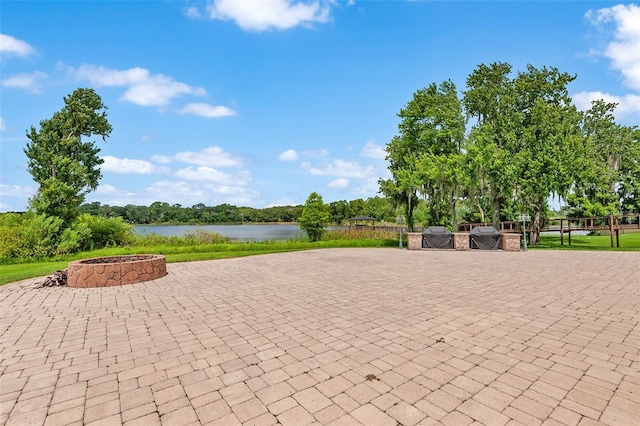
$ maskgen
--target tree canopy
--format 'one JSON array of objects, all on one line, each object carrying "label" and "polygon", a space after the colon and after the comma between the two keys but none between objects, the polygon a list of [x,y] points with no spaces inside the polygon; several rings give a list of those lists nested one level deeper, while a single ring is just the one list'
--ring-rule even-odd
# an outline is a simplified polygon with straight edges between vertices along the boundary
[{"label": "tree canopy", "polygon": [[380,181],[381,191],[396,204],[405,206],[405,214],[409,229],[413,229],[413,211],[417,205],[416,193],[420,193],[424,195],[428,204],[430,215],[435,222],[441,222],[449,211],[449,207],[455,204],[455,189],[459,183],[459,159],[455,156],[461,152],[466,122],[454,83],[446,81],[438,85],[434,83],[414,93],[413,98],[400,112],[399,134],[393,138],[387,146],[387,158],[392,175],[391,179]]},{"label": "tree canopy", "polygon": [[299,219],[299,227],[306,232],[311,241],[316,241],[320,240],[324,232],[325,226],[329,223],[330,215],[327,207],[324,203],[321,195],[313,191],[306,200],[302,214]]},{"label": "tree canopy", "polygon": [[99,96],[93,89],[79,88],[70,95],[64,98],[64,107],[50,118],[41,121],[39,130],[32,126],[27,135],[30,141],[24,150],[28,160],[28,171],[39,185],[37,193],[30,201],[30,208],[41,214],[59,217],[68,225],[77,215],[77,209],[84,200],[87,193],[96,189],[102,176],[99,167],[104,161],[97,155],[100,151],[93,141],[83,141],[82,137],[101,136],[104,141],[113,130],[107,119],[106,108]]},{"label": "tree canopy", "polygon": [[[495,227],[503,220],[516,220],[520,212],[533,216],[535,242],[548,209],[549,197],[557,197],[567,202],[572,214],[590,216],[640,211],[638,204],[640,191],[640,153],[637,128],[617,124],[614,119],[615,104],[597,100],[587,112],[579,112],[569,95],[568,86],[578,77],[551,67],[537,68],[531,65],[513,75],[511,65],[499,62],[488,65],[480,64],[468,77],[460,100],[453,82],[434,83],[416,92],[399,114],[398,134],[391,139],[386,148],[392,179],[380,180],[380,191],[405,210],[409,229],[413,228],[415,211],[419,211],[425,225],[445,224],[456,230],[459,211],[467,221],[476,218],[484,222],[489,216]],[[470,127],[466,128],[466,119],[470,120]]]}]

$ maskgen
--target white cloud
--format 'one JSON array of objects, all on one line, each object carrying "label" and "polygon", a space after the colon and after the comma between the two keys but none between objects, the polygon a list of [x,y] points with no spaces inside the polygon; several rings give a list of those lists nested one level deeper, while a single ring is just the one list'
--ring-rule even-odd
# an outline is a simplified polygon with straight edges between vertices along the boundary
[{"label": "white cloud", "polygon": [[12,185],[4,184],[0,184],[0,192],[3,198],[6,197],[12,197],[21,198],[25,199],[30,197],[36,193],[36,188],[28,186]]},{"label": "white cloud", "polygon": [[[361,186],[356,187],[352,193],[365,196],[371,196],[371,194],[378,194],[379,190],[379,186],[378,177],[370,177],[365,179]],[[390,178],[390,173],[387,177],[383,176],[382,178]]]},{"label": "white cloud", "polygon": [[193,19],[202,18],[202,15],[196,6],[192,6],[190,7],[189,7],[184,10],[184,14],[188,17]]},{"label": "white cloud", "polygon": [[101,166],[101,169],[105,171],[120,174],[139,174],[143,175],[155,173],[165,173],[169,172],[169,168],[163,167],[159,168],[148,161],[142,160],[123,158],[118,158],[111,156],[105,156],[101,158],[105,161]]},{"label": "white cloud", "polygon": [[613,103],[617,103],[618,105],[614,112],[614,114],[617,118],[629,116],[631,117],[640,115],[640,95],[630,94],[622,96],[617,96],[597,91],[590,92],[584,91],[573,95],[573,99],[578,109],[585,111],[591,107],[591,102],[595,100],[602,99],[607,102]]},{"label": "white cloud", "polygon": [[225,185],[220,185],[218,186],[212,185],[208,187],[208,188],[211,193],[217,194],[224,197],[225,202],[233,204],[240,204],[249,202],[251,198],[257,195],[257,192],[248,188],[244,187]]},{"label": "white cloud", "polygon": [[301,204],[295,202],[289,198],[280,198],[269,204],[264,205],[264,208],[274,207],[281,206],[293,206]]},{"label": "white cloud", "polygon": [[305,157],[310,158],[312,158],[325,157],[329,155],[329,151],[325,149],[322,149],[318,150],[305,150],[300,153]]},{"label": "white cloud", "polygon": [[185,83],[177,82],[169,77],[161,76],[156,76],[158,77],[144,83],[139,83],[131,86],[126,90],[121,99],[141,106],[157,106],[159,107],[168,105],[172,99],[186,94],[205,95],[204,89],[198,88],[193,88]]},{"label": "white cloud", "polygon": [[6,131],[7,129],[6,124],[3,118],[1,116],[0,119],[0,131]]},{"label": "white cloud", "polygon": [[0,54],[2,57],[15,55],[24,57],[36,53],[32,46],[28,43],[22,40],[17,39],[11,36],[4,34],[0,34]]},{"label": "white cloud", "polygon": [[[238,168],[242,166],[242,159],[226,152],[220,147],[216,146],[211,146],[198,151],[188,151],[180,152],[172,156],[157,154],[151,156],[150,158],[153,162],[161,164],[168,164],[174,162],[179,162],[201,166],[203,170],[206,169],[214,170],[215,167],[233,167]],[[183,170],[196,170],[200,168],[188,168]]]},{"label": "white cloud", "polygon": [[331,188],[345,188],[349,186],[349,180],[344,178],[339,178],[329,183],[328,186]]},{"label": "white cloud", "polygon": [[640,114],[640,7],[634,4],[624,5],[620,4],[609,8],[588,11],[584,16],[607,37],[607,46],[600,52],[592,49],[591,53],[602,55],[610,59],[612,68],[620,72],[624,78],[624,84],[638,94],[630,93],[618,95],[597,91],[585,91],[572,95],[578,109],[585,110],[590,109],[592,100],[600,99],[619,104],[614,112],[616,118],[628,117],[635,118]]},{"label": "white cloud", "polygon": [[246,186],[253,180],[250,172],[245,170],[234,174],[225,173],[211,167],[201,166],[199,167],[188,167],[174,172],[175,176],[181,179],[191,181],[204,181],[227,185],[240,186]]},{"label": "white cloud", "polygon": [[114,206],[124,206],[128,204],[137,205],[149,205],[155,201],[160,201],[157,199],[151,199],[132,191],[122,190],[108,184],[102,184],[95,190],[87,195],[86,202],[90,203],[94,201],[98,201],[102,204]]},{"label": "white cloud", "polygon": [[106,184],[100,185],[96,191],[90,193],[87,197],[87,202],[98,201],[103,204],[123,206],[128,204],[139,205],[149,205],[157,201],[166,202],[170,204],[180,204],[184,206],[190,206],[200,203],[208,205],[218,205],[224,203],[239,205],[250,205],[252,200],[256,198],[259,194],[255,191],[245,187],[222,185],[205,182],[177,181],[164,180],[155,182],[139,191],[135,192],[119,189],[111,185]]},{"label": "white cloud", "polygon": [[144,142],[149,142],[153,140],[153,139],[152,135],[144,135],[141,137],[141,141]]},{"label": "white cloud", "polygon": [[157,163],[164,164],[168,164],[172,162],[173,161],[172,157],[164,155],[158,155],[153,155],[151,156],[151,160]]},{"label": "white cloud", "polygon": [[201,116],[208,118],[218,118],[230,116],[236,116],[237,114],[235,111],[225,106],[213,106],[209,104],[205,103],[191,103],[186,105],[177,112],[181,115],[190,114]]},{"label": "white cloud", "polygon": [[[231,20],[246,31],[263,31],[273,29],[283,30],[302,25],[308,26],[314,23],[322,23],[330,21],[331,2],[323,1],[263,0],[258,1],[252,0],[213,0],[207,7],[207,13],[210,19]],[[195,16],[194,12],[190,11],[191,16]]]},{"label": "white cloud", "polygon": [[360,150],[360,156],[365,157],[384,160],[387,154],[383,147],[374,143],[374,142],[370,140],[365,143],[364,147]]},{"label": "white cloud", "polygon": [[585,16],[595,25],[608,24],[613,24],[613,40],[610,41],[603,53],[607,58],[611,59],[613,68],[620,71],[624,77],[626,85],[631,88],[636,90],[640,90],[640,6],[633,4],[624,5],[620,4],[609,8],[605,8],[594,11],[590,9]]},{"label": "white cloud", "polygon": [[200,200],[208,198],[204,186],[200,186],[196,187],[188,182],[182,181],[158,181],[145,188],[145,192],[153,195],[149,198],[154,198],[159,201],[168,200],[170,193],[171,201],[165,201],[167,202],[174,203],[178,202],[182,204],[182,200],[189,199]]},{"label": "white cloud", "polygon": [[25,73],[17,74],[8,78],[2,80],[2,87],[25,89],[33,93],[41,93],[41,82],[47,78],[47,74],[39,71],[36,71],[30,74]]},{"label": "white cloud", "polygon": [[213,183],[209,183],[182,181],[158,181],[147,187],[142,195],[145,199],[157,201],[159,200],[168,202],[171,204],[179,203],[186,206],[202,203],[209,205],[218,205],[223,203],[227,203],[237,205],[247,205],[251,203],[252,199],[258,196],[257,192],[248,188],[240,186],[218,185]]},{"label": "white cloud", "polygon": [[88,194],[86,201],[89,202],[98,201],[103,204],[114,206],[123,206],[128,204],[137,205],[149,205],[156,201],[165,201],[165,199],[155,199],[143,193],[139,193],[128,190],[119,189],[112,185],[106,184],[101,184],[96,190]]},{"label": "white cloud", "polygon": [[36,187],[5,184],[0,184],[0,212],[17,211],[25,211],[25,206],[26,208],[28,198],[32,197],[36,192]]},{"label": "white cloud", "polygon": [[289,149],[279,154],[279,159],[282,161],[294,161],[298,159],[298,155],[296,151],[292,149]]},{"label": "white cloud", "polygon": [[315,167],[310,166],[308,163],[304,163],[302,167],[308,170],[313,175],[321,175],[341,177],[363,178],[368,176],[373,172],[373,168],[369,166],[364,167],[356,163],[342,160],[335,160],[330,163],[325,164]]},{"label": "white cloud", "polygon": [[103,184],[98,186],[98,187],[95,191],[95,193],[103,195],[111,195],[119,193],[119,192],[114,186],[107,184]]},{"label": "white cloud", "polygon": [[133,103],[142,106],[153,106],[162,107],[166,106],[175,98],[186,95],[206,96],[206,89],[199,87],[193,87],[185,83],[177,81],[171,77],[160,74],[152,74],[146,69],[137,67],[125,70],[118,70],[90,65],[83,65],[78,68],[69,67],[68,72],[77,80],[85,80],[96,86],[117,87],[127,87],[120,100]]},{"label": "white cloud", "polygon": [[225,152],[223,149],[217,146],[212,146],[196,152],[189,151],[181,152],[172,157],[174,160],[190,164],[213,167],[241,167],[242,163],[241,159],[238,157]]}]

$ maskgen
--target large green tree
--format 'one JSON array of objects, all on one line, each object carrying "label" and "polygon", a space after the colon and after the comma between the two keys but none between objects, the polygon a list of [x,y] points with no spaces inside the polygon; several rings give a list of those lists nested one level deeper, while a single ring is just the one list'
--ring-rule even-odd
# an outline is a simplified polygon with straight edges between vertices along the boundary
[{"label": "large green tree", "polygon": [[538,243],[543,216],[548,210],[547,201],[549,197],[556,194],[565,197],[571,187],[575,174],[575,157],[580,141],[580,116],[569,95],[567,87],[577,76],[562,72],[555,68],[538,68],[528,65],[526,72],[520,72],[514,80],[514,96],[513,108],[510,112],[516,142],[512,160],[517,169],[516,198],[522,212],[531,212],[533,227],[532,243]]},{"label": "large green tree", "polygon": [[584,112],[581,125],[582,133],[582,142],[579,146],[574,184],[567,200],[571,215],[580,217],[605,216],[622,212],[638,212],[640,188],[640,151],[638,145],[638,129],[617,124],[613,114],[617,105],[600,100],[595,100],[590,109]]},{"label": "large green tree", "polygon": [[484,198],[490,200],[493,225],[497,227],[502,217],[503,208],[514,195],[516,170],[511,159],[515,150],[515,137],[510,112],[514,97],[512,80],[510,76],[512,66],[506,63],[499,62],[488,65],[481,64],[467,77],[467,88],[463,93],[463,103],[468,116],[476,120],[470,132],[467,147],[467,154],[472,172],[470,197],[477,200]]},{"label": "large green tree", "polygon": [[464,93],[464,103],[468,115],[477,119],[470,133],[467,148],[468,159],[474,174],[469,181],[477,196],[491,200],[493,225],[497,227],[501,220],[514,220],[518,212],[533,214],[534,242],[538,239],[542,219],[547,210],[547,199],[553,195],[566,196],[571,187],[576,169],[575,157],[580,139],[580,116],[568,94],[567,87],[576,77],[553,68],[528,66],[526,70],[511,78],[511,65],[504,63],[494,63],[489,66],[481,65],[467,78],[467,89]]},{"label": "large green tree", "polygon": [[416,168],[423,181],[423,191],[427,196],[428,224],[451,224],[451,228],[456,232],[458,221],[457,216],[458,200],[467,194],[470,183],[470,176],[468,172],[466,155],[461,152],[435,155],[428,152],[417,159]]},{"label": "large green tree", "polygon": [[112,128],[107,119],[106,108],[99,95],[92,89],[78,88],[70,95],[64,98],[64,107],[49,119],[41,121],[39,130],[32,126],[27,135],[30,141],[24,150],[28,160],[28,171],[39,186],[36,194],[30,201],[30,208],[38,213],[61,218],[67,226],[78,215],[78,208],[84,200],[87,193],[96,189],[102,176],[99,167],[104,161],[97,155],[100,151],[93,141],[84,141],[82,137],[101,136],[104,140],[111,134]]},{"label": "large green tree", "polygon": [[451,220],[455,221],[455,207],[460,187],[461,159],[457,157],[462,151],[466,122],[455,84],[449,80],[438,85],[434,83],[414,93],[413,97],[398,115],[401,120],[398,126],[399,132],[386,146],[392,179],[380,182],[381,191],[397,205],[404,205],[409,230],[413,229],[413,211],[417,205],[417,193],[424,195],[430,214],[430,221],[437,223]]},{"label": "large green tree", "polygon": [[306,200],[302,213],[299,219],[299,227],[306,232],[311,241],[316,241],[320,240],[324,232],[324,228],[329,222],[330,216],[328,208],[324,203],[322,196],[315,192],[312,192]]},{"label": "large green tree", "polygon": [[640,129],[636,128],[627,128],[629,137],[624,147],[624,151],[623,160],[620,167],[620,182],[618,187],[618,191],[622,204],[621,209],[623,213],[640,213]]}]

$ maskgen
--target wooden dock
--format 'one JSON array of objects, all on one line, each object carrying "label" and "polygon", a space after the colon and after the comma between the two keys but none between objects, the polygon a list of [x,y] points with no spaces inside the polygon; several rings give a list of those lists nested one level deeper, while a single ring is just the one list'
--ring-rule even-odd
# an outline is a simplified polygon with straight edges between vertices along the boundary
[{"label": "wooden dock", "polygon": [[[564,245],[564,238],[566,233],[569,245],[571,245],[571,233],[579,231],[608,231],[611,237],[611,247],[619,247],[619,230],[640,230],[640,214],[635,214],[631,215],[623,215],[581,218],[575,217],[550,219],[539,232],[560,232],[561,245]],[[505,233],[523,233],[522,222],[510,221],[500,222],[500,232]],[[486,226],[487,224],[481,223],[473,224],[463,224],[459,225],[459,230],[464,231],[469,231],[477,226]],[[525,231],[529,236],[533,231],[533,225],[530,221]]]}]

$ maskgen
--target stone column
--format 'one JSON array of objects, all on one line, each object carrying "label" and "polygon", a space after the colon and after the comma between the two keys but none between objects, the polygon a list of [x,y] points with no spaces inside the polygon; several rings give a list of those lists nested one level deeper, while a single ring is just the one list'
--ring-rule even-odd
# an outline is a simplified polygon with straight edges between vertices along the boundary
[{"label": "stone column", "polygon": [[469,238],[469,233],[465,232],[457,232],[453,234],[454,249],[458,251],[470,251]]},{"label": "stone column", "polygon": [[407,233],[408,243],[407,241],[408,250],[418,250],[422,249],[422,235],[423,234],[419,233],[409,232],[411,233]]},{"label": "stone column", "polygon": [[514,252],[520,251],[520,234],[508,233],[502,233],[501,236],[501,249],[505,251]]}]

